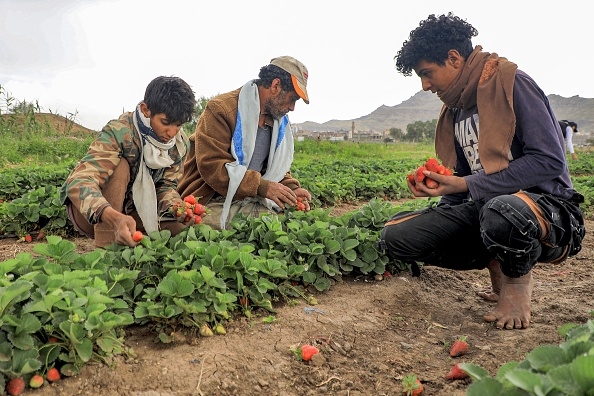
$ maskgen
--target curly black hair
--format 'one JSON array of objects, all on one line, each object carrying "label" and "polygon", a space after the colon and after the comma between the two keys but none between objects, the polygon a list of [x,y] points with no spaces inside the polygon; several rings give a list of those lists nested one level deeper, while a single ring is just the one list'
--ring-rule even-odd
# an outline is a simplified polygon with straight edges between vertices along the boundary
[{"label": "curly black hair", "polygon": [[472,37],[478,35],[478,32],[471,24],[449,12],[447,15],[441,15],[437,17],[432,13],[426,20],[420,22],[419,26],[414,30],[410,32],[409,39],[403,43],[402,47],[395,57],[397,71],[406,76],[412,75],[412,71],[421,61],[425,61],[443,66],[448,58],[448,51],[452,49],[457,50],[465,59],[473,52]]},{"label": "curly black hair", "polygon": [[279,78],[281,85],[281,89],[286,92],[295,92],[290,73],[279,67],[272,64],[271,64],[261,67],[258,77],[260,78],[254,80],[254,84],[267,88],[271,86],[272,82],[275,78]]},{"label": "curly black hair", "polygon": [[152,80],[148,85],[145,92],[144,102],[152,114],[164,113],[171,123],[185,123],[190,121],[195,110],[196,102],[195,95],[192,89],[185,81],[178,77],[171,77],[159,76]]}]

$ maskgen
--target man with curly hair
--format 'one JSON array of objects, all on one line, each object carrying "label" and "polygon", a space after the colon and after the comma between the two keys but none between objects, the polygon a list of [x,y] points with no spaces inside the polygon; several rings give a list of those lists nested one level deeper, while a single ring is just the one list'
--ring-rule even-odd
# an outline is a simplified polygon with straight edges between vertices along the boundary
[{"label": "man with curly hair", "polygon": [[409,188],[416,197],[441,197],[438,205],[417,211],[397,214],[384,227],[380,240],[389,257],[416,266],[417,262],[456,270],[489,269],[492,287],[479,292],[480,296],[497,304],[492,311],[484,315],[484,319],[501,329],[520,329],[529,327],[531,318],[530,306],[533,287],[532,268],[539,262],[559,263],[578,252],[585,232],[582,213],[579,207],[584,198],[573,189],[565,158],[563,135],[546,96],[531,77],[517,68],[516,64],[496,54],[483,51],[481,46],[473,47],[471,39],[478,34],[477,30],[463,19],[450,13],[439,16],[431,15],[412,31],[395,58],[397,71],[408,77],[413,71],[420,77],[423,90],[437,94],[444,104],[437,122],[435,141],[436,154],[444,165],[454,169],[454,176],[448,176],[426,171],[424,175],[437,181],[440,185],[432,189],[421,183],[408,182]]},{"label": "man with curly hair", "polygon": [[231,92],[219,95],[209,100],[198,122],[195,133],[190,138],[190,152],[184,164],[184,172],[177,191],[183,196],[194,195],[201,204],[208,206],[210,213],[202,222],[216,229],[225,229],[233,217],[239,213],[258,217],[261,213],[281,211],[287,205],[296,207],[299,200],[308,211],[311,195],[290,173],[294,153],[293,138],[288,113],[294,110],[296,102],[300,99],[309,104],[309,99],[306,89],[308,70],[301,62],[291,56],[281,56],[274,59],[260,70],[258,79],[248,81],[244,86]]}]

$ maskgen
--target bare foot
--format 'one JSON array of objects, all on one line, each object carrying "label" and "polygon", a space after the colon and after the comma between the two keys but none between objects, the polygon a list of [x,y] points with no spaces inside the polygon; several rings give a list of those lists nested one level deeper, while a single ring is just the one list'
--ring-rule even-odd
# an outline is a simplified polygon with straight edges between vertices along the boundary
[{"label": "bare foot", "polygon": [[496,327],[500,329],[524,329],[529,327],[531,315],[531,311],[530,306],[533,287],[533,282],[532,273],[531,272],[518,278],[511,278],[504,275],[498,302],[494,310],[484,316],[484,320],[488,322],[496,322]]},{"label": "bare foot", "polygon": [[504,276],[500,268],[500,264],[497,260],[493,259],[488,263],[487,268],[489,271],[491,282],[491,286],[477,292],[477,295],[488,301],[497,302],[500,294],[502,281]]}]

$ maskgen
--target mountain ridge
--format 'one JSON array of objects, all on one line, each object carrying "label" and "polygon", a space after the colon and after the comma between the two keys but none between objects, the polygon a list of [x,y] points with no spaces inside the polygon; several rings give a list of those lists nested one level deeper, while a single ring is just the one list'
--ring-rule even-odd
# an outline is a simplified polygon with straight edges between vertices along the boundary
[{"label": "mountain ridge", "polygon": [[[393,106],[381,105],[369,114],[351,120],[339,120],[335,119],[322,123],[311,121],[296,124],[301,131],[319,132],[350,131],[354,121],[356,130],[374,130],[380,132],[394,128],[398,128],[405,132],[408,124],[418,121],[428,121],[438,118],[443,103],[435,94],[421,90],[408,99],[397,105]],[[577,123],[579,131],[594,132],[594,98],[583,98],[578,95],[566,98],[556,94],[552,94],[547,96],[557,118],[571,120]]]}]

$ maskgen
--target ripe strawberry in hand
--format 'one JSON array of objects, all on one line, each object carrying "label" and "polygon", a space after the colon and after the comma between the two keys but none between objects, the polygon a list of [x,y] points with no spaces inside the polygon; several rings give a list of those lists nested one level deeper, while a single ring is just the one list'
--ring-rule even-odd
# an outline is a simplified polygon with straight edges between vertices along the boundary
[{"label": "ripe strawberry in hand", "polygon": [[425,167],[428,171],[432,172],[436,172],[439,173],[438,170],[440,165],[437,159],[433,158],[429,158],[425,163]]},{"label": "ripe strawberry in hand", "polygon": [[425,184],[428,188],[432,189],[436,189],[439,185],[440,184],[436,181],[428,177],[425,180]]},{"label": "ripe strawberry in hand", "polygon": [[451,369],[449,373],[447,374],[445,378],[451,380],[464,379],[468,377],[468,374],[459,367],[459,363],[456,363]]},{"label": "ripe strawberry in hand", "polygon": [[298,200],[296,207],[298,211],[304,211],[306,210],[306,206],[304,202],[303,202],[301,198],[296,199]]},{"label": "ripe strawberry in hand", "polygon": [[195,206],[194,207],[193,210],[194,214],[199,215],[199,216],[206,213],[206,209],[204,205],[197,203],[193,205]]},{"label": "ripe strawberry in hand", "polygon": [[416,183],[420,183],[423,182],[426,177],[424,173],[423,172],[427,170],[425,166],[421,166],[416,170],[415,177]]},{"label": "ripe strawberry in hand", "polygon": [[453,344],[450,351],[450,356],[453,357],[458,357],[464,355],[468,352],[468,344],[466,340],[466,337],[459,337]]},{"label": "ripe strawberry in hand", "polygon": [[416,183],[415,174],[411,173],[412,174],[407,174],[407,180],[414,186]]},{"label": "ripe strawberry in hand", "polygon": [[143,233],[140,231],[135,231],[132,235],[132,237],[135,242],[139,242],[141,241],[143,237]]},{"label": "ripe strawberry in hand", "polygon": [[183,199],[184,201],[185,202],[190,205],[195,205],[197,201],[195,197],[192,195],[188,195]]}]

